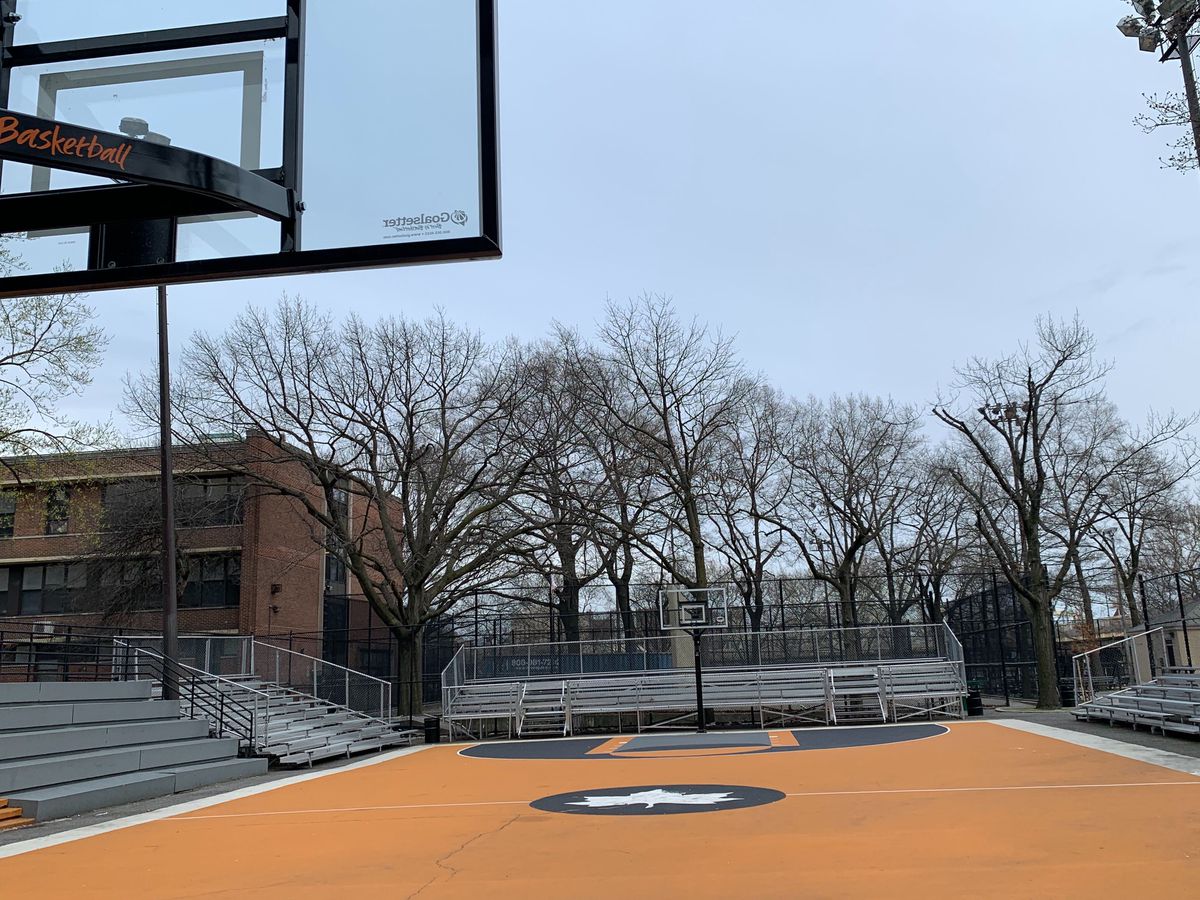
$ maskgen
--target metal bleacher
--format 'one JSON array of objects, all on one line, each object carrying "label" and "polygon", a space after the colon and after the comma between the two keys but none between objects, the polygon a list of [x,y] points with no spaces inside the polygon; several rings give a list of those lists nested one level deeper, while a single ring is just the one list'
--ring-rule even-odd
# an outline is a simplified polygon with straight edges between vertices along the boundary
[{"label": "metal bleacher", "polygon": [[1132,633],[1125,637],[1077,655],[1073,659],[1074,688],[1077,705],[1073,711],[1077,720],[1106,722],[1111,725],[1125,724],[1135,728],[1140,725],[1163,733],[1200,734],[1200,667],[1175,665],[1167,646],[1167,636],[1162,626]]},{"label": "metal bleacher", "polygon": [[[863,724],[937,717],[962,717],[966,691],[960,644],[945,626],[914,625],[851,629],[814,629],[785,633],[724,633],[707,635],[702,653],[704,704],[708,710],[749,714],[758,726]],[[453,737],[496,733],[519,737],[567,735],[583,729],[610,730],[632,725],[637,730],[683,724],[695,717],[695,682],[690,660],[680,659],[680,645],[668,638],[489,647],[461,647],[443,674],[443,716]]]},{"label": "metal bleacher", "polygon": [[1078,720],[1104,721],[1110,724],[1121,723],[1133,726],[1144,725],[1154,730],[1200,735],[1200,673],[1190,669],[1168,669],[1165,673],[1150,681],[1094,697],[1075,708],[1074,713]]}]

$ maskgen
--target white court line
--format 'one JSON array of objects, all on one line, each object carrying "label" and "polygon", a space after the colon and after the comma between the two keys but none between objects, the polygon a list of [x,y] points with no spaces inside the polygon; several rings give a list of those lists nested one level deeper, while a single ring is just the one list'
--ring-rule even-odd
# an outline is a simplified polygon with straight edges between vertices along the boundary
[{"label": "white court line", "polygon": [[1147,747],[1089,733],[1073,731],[1026,720],[1010,719],[997,719],[985,724],[994,724],[1086,748],[1103,752],[1191,775],[1200,776],[1200,759],[1165,750]]},{"label": "white court line", "polygon": [[411,810],[471,807],[502,805],[527,805],[533,801],[523,800],[503,800],[501,801],[483,801],[369,806],[338,808],[319,808],[307,809],[207,815],[194,816],[190,815],[180,817],[178,821],[184,822],[220,819],[232,819],[315,814],[334,814],[373,811]]},{"label": "white court line", "polygon": [[1003,792],[1052,790],[1091,789],[1111,789],[1174,786],[1200,786],[1200,780],[1186,781],[1074,784],[954,787],[936,788],[886,789],[787,793],[786,797],[811,797],[873,795]]},{"label": "white court line", "polygon": [[427,749],[432,745],[419,745],[384,753],[334,769],[308,772],[291,777],[221,793],[205,798],[173,805],[149,812],[129,816],[29,840],[0,846],[0,859],[6,858],[91,837],[97,835],[177,816],[230,801],[266,793],[293,785],[383,763]]},{"label": "white court line", "polygon": [[[1200,780],[1186,781],[1106,783],[1036,785],[948,787],[938,788],[882,789],[799,792],[785,794],[787,798],[959,793],[1089,789],[1116,789],[1173,786],[1200,786]],[[506,805],[530,805],[531,800],[489,801],[390,805],[343,807],[219,814],[181,817],[176,821],[183,822],[234,819],[267,818],[289,816],[418,810],[446,809]]]}]

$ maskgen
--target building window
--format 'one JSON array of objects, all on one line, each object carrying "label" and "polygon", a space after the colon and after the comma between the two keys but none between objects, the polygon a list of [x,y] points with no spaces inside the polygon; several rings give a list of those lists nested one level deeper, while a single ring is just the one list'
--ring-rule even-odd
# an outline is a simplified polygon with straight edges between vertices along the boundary
[{"label": "building window", "polygon": [[141,523],[151,516],[158,516],[160,507],[158,482],[148,479],[129,479],[105,484],[102,488],[102,503],[105,525],[110,528],[121,528],[133,522]]},{"label": "building window", "polygon": [[358,652],[359,660],[359,669],[366,674],[381,678],[389,678],[392,674],[392,652],[390,647],[360,647]]},{"label": "building window", "polygon": [[347,593],[347,571],[344,562],[335,554],[327,550],[325,554],[325,577],[324,590],[326,594],[343,595]]},{"label": "building window", "polygon": [[[63,613],[85,608],[87,593],[87,566],[81,563],[72,564],[54,563],[55,564],[23,566],[18,613],[22,615]],[[7,583],[7,570],[4,577]]]},{"label": "building window", "polygon": [[340,525],[343,530],[348,529],[349,503],[349,494],[345,487],[339,484],[330,490],[330,512],[332,516]]},{"label": "building window", "polygon": [[46,535],[59,535],[66,534],[68,530],[69,510],[69,489],[64,486],[54,486],[48,489],[46,511]]},{"label": "building window", "polygon": [[192,560],[181,606],[190,608],[237,607],[240,599],[240,555],[209,555],[197,557]]},{"label": "building window", "polygon": [[176,490],[176,513],[179,524],[185,527],[227,526],[242,523],[243,516],[244,479],[238,476],[209,476],[205,477],[189,477],[181,479]]},{"label": "building window", "polygon": [[[175,488],[175,511],[177,523],[180,527],[200,527],[236,525],[243,521],[244,478],[236,476],[179,476]],[[103,502],[106,523],[109,528],[116,530],[131,522],[142,523],[149,515],[158,516],[161,508],[159,481],[141,478],[110,483],[104,487]]]},{"label": "building window", "polygon": [[14,530],[16,506],[16,493],[12,491],[0,491],[0,538],[11,538],[14,534]]}]

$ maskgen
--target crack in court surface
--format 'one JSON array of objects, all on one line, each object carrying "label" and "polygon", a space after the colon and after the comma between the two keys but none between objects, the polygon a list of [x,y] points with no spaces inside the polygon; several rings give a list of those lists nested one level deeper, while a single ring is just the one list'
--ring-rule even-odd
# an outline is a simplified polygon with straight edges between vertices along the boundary
[{"label": "crack in court surface", "polygon": [[[506,829],[520,818],[520,813],[506,821],[498,827],[485,832],[472,836],[455,848],[434,861],[436,866],[450,873],[450,877],[444,880],[443,884],[448,882],[458,874],[459,870],[447,864],[448,859],[464,851],[468,847],[484,838],[498,834]],[[439,879],[440,875],[436,875],[409,896],[409,900],[417,896]]]}]

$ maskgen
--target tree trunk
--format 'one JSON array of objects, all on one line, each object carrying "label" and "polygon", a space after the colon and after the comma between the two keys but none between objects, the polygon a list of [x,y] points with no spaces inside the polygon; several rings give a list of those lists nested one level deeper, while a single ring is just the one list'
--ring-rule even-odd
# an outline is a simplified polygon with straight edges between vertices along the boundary
[{"label": "tree trunk", "polygon": [[708,584],[704,543],[704,537],[698,505],[695,498],[689,498],[685,505],[685,511],[689,532],[689,537],[692,547],[695,588],[707,588]]},{"label": "tree trunk", "polygon": [[1114,572],[1118,585],[1118,592],[1128,613],[1131,628],[1136,628],[1142,625],[1142,617],[1135,590],[1136,577],[1132,575],[1127,579],[1119,565],[1114,567]]},{"label": "tree trunk", "polygon": [[1037,709],[1057,709],[1061,707],[1061,696],[1059,691],[1053,618],[1049,602],[1042,601],[1034,605],[1028,603],[1030,616],[1038,682],[1038,696]]},{"label": "tree trunk", "polygon": [[397,650],[397,682],[394,690],[393,699],[397,715],[413,718],[423,715],[422,642],[423,626],[393,629]]},{"label": "tree trunk", "polygon": [[752,592],[753,596],[749,598],[746,605],[750,626],[750,631],[755,632],[761,631],[761,624],[764,616],[765,608],[762,582],[758,581],[753,585]]},{"label": "tree trunk", "polygon": [[578,642],[580,638],[579,601],[581,586],[575,578],[564,577],[556,606],[561,627],[562,640],[568,643]]}]

